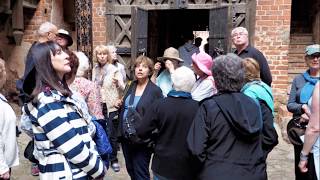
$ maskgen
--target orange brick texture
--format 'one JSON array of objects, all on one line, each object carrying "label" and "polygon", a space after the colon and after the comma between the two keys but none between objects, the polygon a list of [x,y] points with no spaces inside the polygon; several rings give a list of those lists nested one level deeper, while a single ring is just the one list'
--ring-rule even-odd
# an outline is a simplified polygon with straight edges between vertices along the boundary
[{"label": "orange brick texture", "polygon": [[[287,99],[288,77],[288,57],[290,38],[290,30],[291,8],[291,0],[257,0],[256,14],[255,35],[254,43],[256,48],[257,48],[263,52],[267,59],[270,67],[273,79],[272,88],[275,99],[276,111],[278,111],[280,106],[285,106]],[[287,115],[282,113],[278,116],[285,116]]]},{"label": "orange brick texture", "polygon": [[50,21],[51,20],[52,4],[52,0],[40,0],[37,8],[34,14],[31,14],[27,15],[31,18],[25,18],[25,28],[24,32],[23,41],[32,43],[33,42],[37,39],[36,34],[38,32],[36,32],[40,25],[41,24],[46,21]]},{"label": "orange brick texture", "polygon": [[93,48],[94,48],[98,45],[104,44],[108,43],[108,38],[106,32],[107,32],[106,17],[105,13],[106,11],[105,0],[94,0],[92,3],[92,23],[93,27],[92,31],[93,39]]}]

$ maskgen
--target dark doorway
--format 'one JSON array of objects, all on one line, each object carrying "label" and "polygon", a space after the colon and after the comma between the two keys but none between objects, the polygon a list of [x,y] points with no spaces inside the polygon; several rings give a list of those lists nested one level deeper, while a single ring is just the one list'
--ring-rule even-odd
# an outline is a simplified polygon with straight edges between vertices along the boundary
[{"label": "dark doorway", "polygon": [[164,50],[169,47],[173,47],[177,48],[184,44],[183,39],[183,35],[195,31],[208,31],[209,25],[209,10],[158,10],[149,11],[148,28],[148,56],[153,58],[157,57],[162,56]]},{"label": "dark doorway", "polygon": [[137,7],[132,7],[132,40],[131,53],[133,60],[139,54],[143,53],[152,58],[162,56],[164,50],[171,46],[177,48],[184,44],[183,39],[183,35],[197,31],[208,31],[209,37],[208,36],[209,52],[213,57],[215,53],[215,49],[221,49],[225,52],[228,52],[231,48],[229,35],[231,30],[231,24],[232,20],[230,16],[230,6],[225,6],[209,9],[186,9],[164,10],[147,10]]},{"label": "dark doorway", "polygon": [[315,20],[316,16],[320,9],[320,4],[319,0],[307,0],[303,1],[299,0],[294,0],[292,1],[291,20],[291,34],[298,33],[312,33]]}]

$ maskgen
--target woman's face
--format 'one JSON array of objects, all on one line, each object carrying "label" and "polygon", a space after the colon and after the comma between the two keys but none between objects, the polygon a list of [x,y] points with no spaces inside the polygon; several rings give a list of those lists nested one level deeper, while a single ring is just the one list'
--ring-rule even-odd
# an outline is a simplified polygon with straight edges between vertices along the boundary
[{"label": "woman's face", "polygon": [[316,53],[318,54],[307,56],[305,57],[307,66],[311,69],[318,70],[319,72],[319,67],[320,67],[319,65],[320,61],[319,63],[320,59],[320,53]]},{"label": "woman's face", "polygon": [[137,80],[145,79],[148,78],[149,74],[150,74],[150,70],[147,64],[145,63],[141,63],[137,65],[136,64],[135,71],[135,76]]},{"label": "woman's face", "polygon": [[98,53],[97,54],[97,60],[100,64],[101,65],[105,65],[107,62],[107,53],[105,52],[100,52]]},{"label": "woman's face", "polygon": [[113,61],[112,62],[117,59],[117,55],[116,50],[118,50],[114,47],[110,48],[110,54],[111,58],[109,58]]},{"label": "woman's face", "polygon": [[65,48],[66,47],[67,47],[68,40],[65,38],[58,36],[57,35],[56,41],[60,46]]},{"label": "woman's face", "polygon": [[196,63],[192,62],[192,68],[195,74],[199,76],[200,77],[204,77],[202,76],[207,75],[205,73],[200,70]]},{"label": "woman's face", "polygon": [[56,49],[56,53],[54,56],[51,52],[51,62],[54,69],[57,73],[60,78],[62,79],[63,75],[71,71],[70,63],[68,59],[69,57],[69,55],[63,51],[62,51],[60,47],[58,47],[57,51]]}]

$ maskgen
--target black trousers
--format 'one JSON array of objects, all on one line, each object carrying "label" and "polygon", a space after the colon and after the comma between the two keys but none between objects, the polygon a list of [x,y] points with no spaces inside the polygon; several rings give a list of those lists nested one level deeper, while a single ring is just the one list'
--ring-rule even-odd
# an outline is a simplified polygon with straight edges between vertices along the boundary
[{"label": "black trousers", "polygon": [[118,113],[116,110],[115,112],[111,112],[109,113],[109,117],[107,120],[107,131],[111,146],[112,146],[112,152],[110,156],[110,160],[111,164],[115,162],[118,162],[117,153],[119,146],[117,134],[118,124],[119,126],[118,119]]},{"label": "black trousers", "polygon": [[131,144],[125,140],[121,143],[123,152],[125,160],[126,168],[131,180],[150,180],[149,163],[150,165],[151,156],[152,152],[151,149],[146,146],[141,145],[137,145]]},{"label": "black trousers", "polygon": [[295,164],[295,172],[296,180],[317,180],[316,172],[315,170],[313,154],[311,153],[309,154],[307,167],[308,169],[309,170],[305,173],[302,173],[298,167],[300,159],[300,154],[302,150],[303,146],[300,146],[294,145]]}]

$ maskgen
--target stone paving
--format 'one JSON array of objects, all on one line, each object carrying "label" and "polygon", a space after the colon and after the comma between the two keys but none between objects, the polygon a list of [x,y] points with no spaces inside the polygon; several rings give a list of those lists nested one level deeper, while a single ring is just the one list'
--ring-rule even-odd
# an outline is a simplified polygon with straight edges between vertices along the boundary
[{"label": "stone paving", "polygon": [[[279,128],[277,127],[278,132],[279,136],[279,143],[269,155],[267,162],[268,169],[267,169],[269,180],[294,180],[294,173],[293,146],[284,141],[283,142]],[[30,138],[23,133],[18,139],[18,143],[20,148],[20,165],[12,169],[12,180],[36,180],[40,178],[30,175],[30,162],[23,157],[23,151],[27,143],[29,142]],[[109,169],[107,175],[104,180],[128,180],[130,179],[126,171],[122,152],[120,151],[118,154],[119,159],[121,168],[120,172],[116,173],[111,169]]]}]

